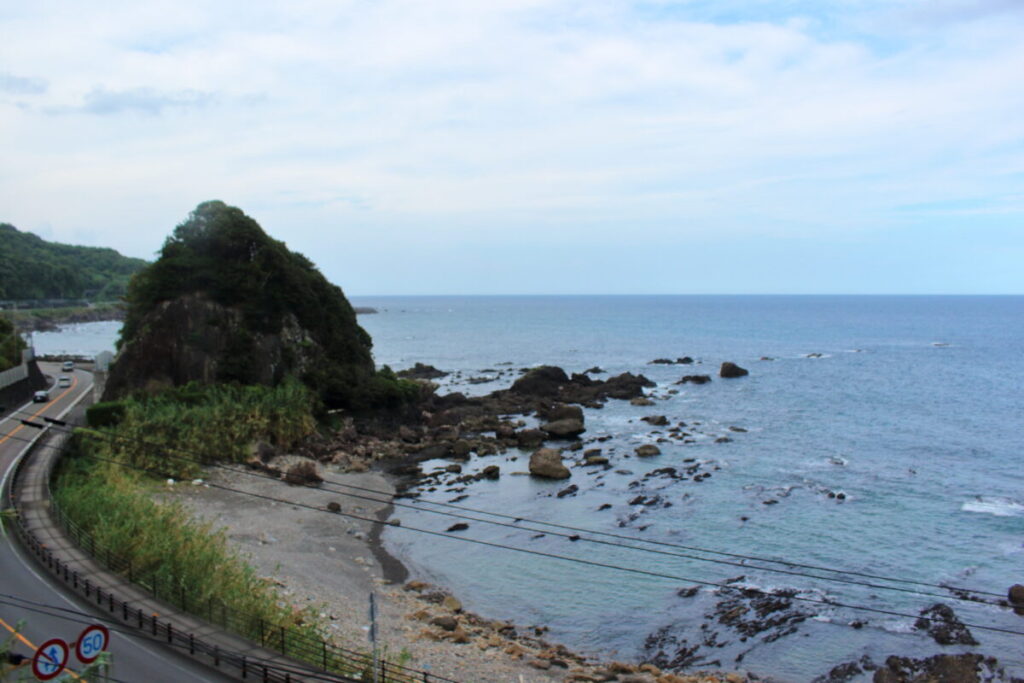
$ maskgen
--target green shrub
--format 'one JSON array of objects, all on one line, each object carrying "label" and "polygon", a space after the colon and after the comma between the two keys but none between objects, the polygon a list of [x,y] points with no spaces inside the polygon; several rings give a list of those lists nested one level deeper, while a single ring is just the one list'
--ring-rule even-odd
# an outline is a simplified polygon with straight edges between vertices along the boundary
[{"label": "green shrub", "polygon": [[109,401],[94,404],[87,409],[86,414],[87,423],[92,427],[98,428],[114,426],[121,422],[126,412],[127,406],[125,401]]}]

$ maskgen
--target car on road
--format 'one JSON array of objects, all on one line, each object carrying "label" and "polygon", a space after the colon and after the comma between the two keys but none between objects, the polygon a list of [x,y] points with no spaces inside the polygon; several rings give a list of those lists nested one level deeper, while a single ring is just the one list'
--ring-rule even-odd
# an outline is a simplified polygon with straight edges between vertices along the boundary
[{"label": "car on road", "polygon": [[35,392],[33,396],[33,402],[37,402],[44,403],[49,402],[50,398],[49,396],[49,392],[45,390],[41,390]]},{"label": "car on road", "polygon": [[66,388],[71,386],[71,378],[67,376],[63,376],[58,379],[57,387],[62,388]]},{"label": "car on road", "polygon": [[69,360],[63,363],[62,368],[62,372],[69,372],[74,370],[74,362]]}]

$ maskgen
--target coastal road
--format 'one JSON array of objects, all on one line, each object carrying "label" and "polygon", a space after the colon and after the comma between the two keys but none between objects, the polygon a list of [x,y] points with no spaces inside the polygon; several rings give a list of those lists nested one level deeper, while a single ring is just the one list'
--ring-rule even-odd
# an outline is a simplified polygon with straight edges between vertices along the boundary
[{"label": "coastal road", "polygon": [[[72,644],[87,623],[103,623],[78,613],[94,614],[91,605],[64,591],[20,546],[10,530],[5,530],[0,540],[0,642],[12,637],[11,651],[30,656],[39,645],[54,637]],[[60,364],[40,363],[40,367],[50,380],[50,401],[46,403],[28,403],[22,406],[7,406],[7,417],[0,421],[0,494],[6,503],[13,465],[30,446],[24,442],[38,436],[39,430],[22,424],[21,419],[32,417],[33,422],[42,422],[44,417],[61,418],[92,392],[92,374],[82,370],[61,373]],[[110,680],[158,682],[217,682],[233,680],[208,667],[175,652],[161,647],[146,639],[119,633],[111,626],[111,663]],[[67,680],[82,680],[73,673],[82,667],[71,652]],[[57,388],[57,377],[71,377],[71,387]],[[28,601],[49,607],[40,612],[20,601]],[[11,632],[20,621],[24,626],[16,636]],[[31,679],[31,669],[25,666],[25,677]],[[16,601],[5,596],[16,596]]]}]

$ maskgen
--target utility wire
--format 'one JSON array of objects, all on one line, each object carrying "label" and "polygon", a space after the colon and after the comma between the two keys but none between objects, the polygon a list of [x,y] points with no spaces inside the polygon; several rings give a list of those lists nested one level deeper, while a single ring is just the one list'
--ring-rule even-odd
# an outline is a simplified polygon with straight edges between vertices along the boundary
[{"label": "utility wire", "polygon": [[[389,493],[352,485],[324,482],[323,488],[353,498],[392,505],[428,513],[525,531],[540,532],[569,539],[576,534],[553,532],[521,525],[520,522],[548,527],[665,547],[773,564],[782,564],[797,568],[847,575],[979,595],[985,595],[1003,599],[1002,594],[950,585],[935,584],[849,570],[842,570],[795,562],[719,551],[693,546],[632,537],[619,534],[530,519],[463,506],[431,501],[416,501],[415,505],[391,498]],[[996,605],[1003,604],[994,600],[935,593],[917,589],[886,585],[839,577],[829,577],[727,560],[722,560],[619,543],[593,538],[579,538],[574,539],[609,546],[666,556],[738,567],[747,570],[756,570],[806,578],[937,598]],[[170,455],[168,457],[266,479],[277,479],[260,471],[241,470],[219,463],[207,463],[197,459]],[[160,445],[140,439],[128,439],[90,430],[89,435],[110,441],[128,442],[160,448]],[[387,496],[386,500],[340,491],[335,486]],[[462,514],[467,512],[514,520],[512,524]],[[422,507],[425,504],[461,511],[452,513]],[[183,449],[169,448],[168,450],[186,453]]]},{"label": "utility wire", "polygon": [[[403,525],[401,529],[468,543],[575,563],[595,567],[625,572],[650,577],[697,584],[722,590],[738,592],[746,594],[753,593],[766,597],[779,597],[778,595],[758,588],[745,588],[689,577],[584,559],[461,536],[453,536],[443,532]],[[387,525],[384,521],[345,512],[331,512],[323,508],[300,502],[233,488],[216,483],[206,482],[208,487],[332,515],[336,515],[378,525]],[[838,601],[794,595],[785,598],[796,601],[867,612],[940,624],[947,624],[944,620],[885,609],[844,603]],[[82,456],[98,461],[163,477],[167,476],[167,472],[121,462],[90,454],[82,454]],[[965,622],[961,622],[964,626],[981,630],[1020,636],[1024,636],[1022,631]],[[57,449],[56,445],[47,447]]]}]

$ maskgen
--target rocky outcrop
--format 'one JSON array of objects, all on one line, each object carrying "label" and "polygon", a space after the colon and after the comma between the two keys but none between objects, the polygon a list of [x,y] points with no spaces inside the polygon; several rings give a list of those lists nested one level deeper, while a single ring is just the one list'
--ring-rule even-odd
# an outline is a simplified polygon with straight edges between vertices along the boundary
[{"label": "rocky outcrop", "polygon": [[966,645],[977,645],[978,643],[969,630],[958,618],[952,608],[939,602],[919,612],[921,615],[914,624],[914,629],[926,631],[938,644],[943,645],[961,644]]},{"label": "rocky outcrop", "polygon": [[555,449],[541,448],[536,451],[531,455],[529,463],[529,470],[530,474],[536,477],[552,479],[566,479],[571,476],[571,472],[563,463],[560,451]]},{"label": "rocky outcrop", "polygon": [[298,323],[294,316],[286,315],[280,329],[270,334],[248,331],[239,309],[221,305],[200,294],[194,294],[163,302],[145,316],[136,335],[124,344],[108,377],[104,398],[109,400],[136,391],[152,391],[196,381],[203,383],[234,380],[249,384],[275,385],[289,374],[302,375],[310,368],[326,361],[323,350]]},{"label": "rocky outcrop", "polygon": [[690,383],[699,385],[708,383],[712,381],[710,376],[705,374],[706,375],[687,375],[682,377],[676,384],[685,384]]},{"label": "rocky outcrop", "polygon": [[887,658],[883,666],[878,667],[873,676],[874,683],[884,683],[939,682],[978,683],[985,681],[1006,680],[1005,673],[995,658],[972,653],[954,655],[950,654],[942,654],[922,659],[914,659],[909,657],[891,656]]},{"label": "rocky outcrop", "polygon": [[650,444],[645,444],[635,448],[635,454],[639,457],[650,457],[662,454],[660,450],[656,445]]},{"label": "rocky outcrop", "polygon": [[749,371],[731,362],[723,362],[720,368],[719,376],[723,378],[736,378],[745,376],[749,374]]},{"label": "rocky outcrop", "polygon": [[417,362],[413,367],[403,370],[397,372],[396,375],[401,378],[419,380],[430,380],[442,378],[448,376],[450,373],[438,369],[431,365],[427,365]]},{"label": "rocky outcrop", "polygon": [[505,391],[494,392],[490,398],[504,401],[511,404],[521,404],[527,401],[544,400],[586,405],[596,405],[610,398],[627,400],[643,395],[644,387],[652,387],[656,385],[642,375],[623,373],[603,381],[591,379],[587,374],[575,374],[568,376],[563,369],[553,366],[542,366],[530,370]]}]

